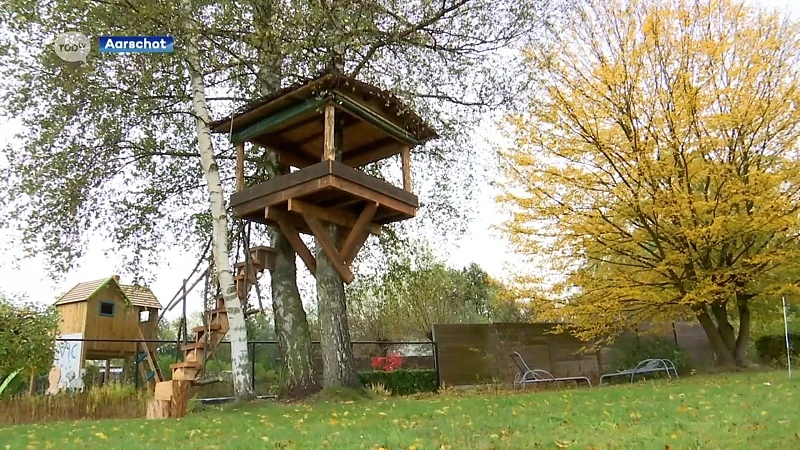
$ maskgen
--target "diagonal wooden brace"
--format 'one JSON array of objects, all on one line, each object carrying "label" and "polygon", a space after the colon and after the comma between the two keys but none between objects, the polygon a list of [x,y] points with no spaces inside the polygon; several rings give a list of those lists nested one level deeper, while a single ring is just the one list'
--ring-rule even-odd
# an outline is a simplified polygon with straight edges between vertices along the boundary
[{"label": "diagonal wooden brace", "polygon": [[[304,215],[310,215],[322,220],[344,227],[351,228],[355,227],[358,220],[356,216],[340,210],[325,208],[310,204],[300,200],[294,199],[289,199],[287,205],[287,210]],[[376,235],[380,235],[381,229],[380,225],[370,223],[367,224],[369,233]]]},{"label": "diagonal wooden brace", "polygon": [[378,203],[372,202],[367,204],[359,216],[351,231],[348,235],[342,247],[341,254],[346,265],[350,266],[369,235],[371,223],[378,207]]},{"label": "diagonal wooden brace", "polygon": [[291,222],[284,211],[267,209],[265,212],[265,217],[271,215],[277,217],[278,225],[286,237],[289,242],[308,268],[312,275],[316,275],[316,260],[314,256],[307,247],[300,237],[298,230]]},{"label": "diagonal wooden brace", "polygon": [[354,276],[348,265],[336,247],[331,236],[319,220],[315,217],[309,214],[304,214],[303,216],[326,256],[328,257],[334,269],[346,284],[352,283]]}]

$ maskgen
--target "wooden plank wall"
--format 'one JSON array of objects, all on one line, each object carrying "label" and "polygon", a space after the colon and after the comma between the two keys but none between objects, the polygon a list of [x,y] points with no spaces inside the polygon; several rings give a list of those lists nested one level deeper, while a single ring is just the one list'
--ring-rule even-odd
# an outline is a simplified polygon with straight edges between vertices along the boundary
[{"label": "wooden plank wall", "polygon": [[[126,305],[123,297],[115,287],[106,286],[89,298],[85,304],[86,318],[85,339],[112,339],[139,340],[139,315],[140,307]],[[134,354],[136,344],[132,342],[85,342],[86,359],[94,359],[119,358]],[[115,304],[114,317],[108,317],[99,315],[100,301],[109,301]],[[157,335],[157,325],[144,324],[146,330],[145,339],[154,339]],[[150,320],[153,324],[157,323],[157,310],[152,309]],[[157,344],[151,344],[154,350]]]},{"label": "wooden plank wall", "polygon": [[[556,376],[587,376],[595,383],[603,370],[602,361],[608,359],[613,347],[605,347],[597,351],[587,349],[586,343],[568,334],[551,334],[552,324],[533,323],[525,324],[434,324],[434,337],[437,343],[440,384],[452,386],[502,382],[510,383],[518,370],[509,355],[515,351],[519,352],[531,368],[547,370]],[[681,323],[673,330],[672,324],[667,324],[662,334],[661,326],[657,330],[646,327],[650,332],[677,337],[678,342],[696,362],[700,368],[712,352],[701,327],[695,324]]]},{"label": "wooden plank wall", "polygon": [[56,306],[60,317],[59,330],[59,334],[63,335],[77,333],[84,333],[84,329],[86,316],[86,302],[75,302]]}]

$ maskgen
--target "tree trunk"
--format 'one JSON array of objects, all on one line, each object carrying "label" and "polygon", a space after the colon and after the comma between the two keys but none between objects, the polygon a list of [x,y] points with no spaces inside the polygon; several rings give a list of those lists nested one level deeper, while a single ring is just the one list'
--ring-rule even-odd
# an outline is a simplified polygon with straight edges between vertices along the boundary
[{"label": "tree trunk", "polygon": [[[205,98],[205,89],[197,47],[193,22],[189,22],[190,36],[186,44],[186,58],[191,79],[192,102],[198,139],[198,150],[207,185],[211,208],[212,226],[212,246],[214,262],[230,325],[228,336],[231,344],[231,355],[234,392],[237,399],[248,399],[253,398],[247,340],[246,323],[240,300],[235,287],[228,255],[228,231],[225,198],[220,179],[218,166],[215,160],[209,125],[211,121]],[[183,0],[184,12],[190,17],[192,11],[191,1]]]},{"label": "tree trunk", "polygon": [[736,364],[732,353],[723,340],[719,331],[705,308],[696,311],[698,321],[704,330],[709,340],[713,352],[716,357],[718,366],[724,368],[734,368]]},{"label": "tree trunk", "polygon": [[734,357],[736,364],[740,367],[744,367],[746,364],[746,351],[750,339],[751,321],[751,317],[748,304],[749,300],[752,296],[745,294],[737,293],[736,298],[739,317],[739,331],[736,342]]},{"label": "tree trunk", "polygon": [[723,303],[717,303],[710,306],[715,320],[717,329],[724,343],[730,352],[734,352],[736,347],[736,336],[735,331],[728,318],[727,307],[727,302]]},{"label": "tree trunk", "polygon": [[[320,341],[323,360],[323,386],[327,388],[341,386],[356,387],[360,385],[356,368],[349,331],[346,300],[343,282],[323,251],[320,244],[316,241],[316,273],[320,327]],[[344,126],[341,114],[336,116],[334,133],[336,159],[341,161],[341,152]],[[338,229],[336,225],[326,223],[325,227],[333,242],[339,242]]]},{"label": "tree trunk", "polygon": [[[275,329],[284,363],[284,385],[282,389],[281,398],[299,399],[320,390],[313,371],[311,338],[307,318],[297,284],[296,253],[279,227],[269,226],[270,243],[276,250],[275,267],[271,274],[271,286],[273,313]],[[282,55],[276,52],[280,47],[280,36],[276,34],[272,25],[276,16],[280,10],[278,2],[271,0],[253,2],[254,25],[259,36],[263,36],[258,56],[259,66],[258,76],[262,95],[268,95],[281,88],[281,78]],[[265,165],[270,179],[290,172],[287,166],[280,164],[274,151],[265,148]]]},{"label": "tree trunk", "polygon": [[284,382],[282,398],[299,399],[318,391],[320,387],[313,373],[311,338],[307,318],[296,283],[296,272],[295,253],[291,245],[277,227],[270,227],[270,231],[272,246],[276,248],[275,268],[271,276],[272,296],[275,328],[284,362]]},{"label": "tree trunk", "polygon": [[34,396],[36,392],[36,371],[32,369],[29,379],[28,395],[30,396]]},{"label": "tree trunk", "polygon": [[[343,386],[348,387],[359,387],[359,382],[351,342],[348,323],[346,301],[343,282],[318,243],[316,249],[316,259],[317,263],[316,274],[318,296],[320,328],[320,341],[323,360],[323,386],[327,388]],[[335,225],[326,224],[326,229],[335,243],[338,239],[338,231]]]}]

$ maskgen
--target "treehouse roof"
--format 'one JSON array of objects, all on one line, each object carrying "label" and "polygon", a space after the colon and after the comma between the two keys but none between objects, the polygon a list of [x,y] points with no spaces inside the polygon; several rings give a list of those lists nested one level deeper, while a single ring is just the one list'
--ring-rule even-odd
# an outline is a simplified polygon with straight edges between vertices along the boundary
[{"label": "treehouse roof", "polygon": [[116,286],[119,290],[124,299],[132,305],[141,307],[161,309],[161,304],[149,288],[141,286],[129,285],[121,285],[115,275],[111,277],[92,281],[79,283],[58,299],[55,303],[56,306],[72,303],[86,301],[97,292],[110,284]]},{"label": "treehouse roof", "polygon": [[355,167],[399,153],[403,147],[413,147],[439,136],[434,129],[390,92],[356,79],[340,75],[325,74],[310,81],[287,87],[247,105],[227,118],[211,123],[212,132],[229,133],[232,143],[252,142],[275,150],[280,154],[291,154],[292,161],[299,161],[298,167],[304,167],[320,161],[324,139],[324,106],[330,104],[336,108],[336,116],[343,121],[342,163]]}]

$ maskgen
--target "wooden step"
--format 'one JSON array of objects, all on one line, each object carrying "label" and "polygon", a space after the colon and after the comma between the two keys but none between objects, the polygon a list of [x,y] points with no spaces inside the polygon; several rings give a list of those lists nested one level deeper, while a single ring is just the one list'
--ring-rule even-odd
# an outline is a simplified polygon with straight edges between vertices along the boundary
[{"label": "wooden step", "polygon": [[[217,331],[221,329],[221,325],[217,324],[209,324],[210,331]],[[199,326],[192,329],[196,333],[205,332],[207,328],[203,326]]]},{"label": "wooden step", "polygon": [[227,313],[227,311],[225,308],[221,308],[219,309],[214,309],[209,311],[209,312],[212,316],[215,314]]},{"label": "wooden step", "polygon": [[[244,261],[239,261],[241,262],[236,262],[233,267],[237,274],[243,269],[245,269],[247,263]],[[255,272],[261,272],[261,264],[259,261],[251,260],[251,263]]]},{"label": "wooden step", "polygon": [[197,342],[183,345],[181,345],[181,350],[185,351],[189,351],[197,349],[201,349],[205,347],[205,342],[201,341]]},{"label": "wooden step", "polygon": [[175,370],[176,369],[190,368],[191,369],[197,369],[201,368],[201,363],[196,361],[185,361],[176,363],[170,365],[171,369]]},{"label": "wooden step", "polygon": [[241,281],[248,280],[252,284],[256,283],[258,281],[257,277],[253,276],[252,273],[249,277],[244,273],[240,273],[234,276],[234,281]]},{"label": "wooden step", "polygon": [[276,252],[275,248],[267,246],[255,246],[255,247],[250,248],[251,261],[252,260],[258,261],[258,264],[262,267],[262,271],[265,269],[270,270],[274,270],[275,262],[275,258]]}]

